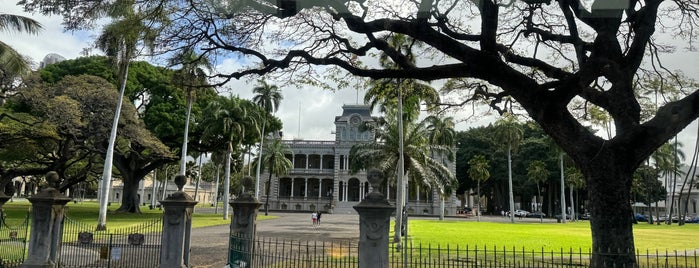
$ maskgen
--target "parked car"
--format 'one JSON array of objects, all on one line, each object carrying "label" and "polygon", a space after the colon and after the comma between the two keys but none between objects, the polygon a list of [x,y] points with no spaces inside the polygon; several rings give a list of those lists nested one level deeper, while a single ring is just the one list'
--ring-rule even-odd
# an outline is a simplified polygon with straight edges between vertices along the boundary
[{"label": "parked car", "polygon": [[692,220],[688,222],[691,223],[699,223],[699,216],[695,216],[697,217],[692,218]]},{"label": "parked car", "polygon": [[540,211],[537,211],[529,213],[524,217],[531,218],[545,218],[546,216],[546,214]]},{"label": "parked car", "polygon": [[646,215],[640,214],[636,214],[635,217],[636,221],[641,222],[646,222],[648,221],[648,217]]},{"label": "parked car", "polygon": [[514,212],[514,216],[519,217],[526,217],[529,213],[528,211],[522,210],[515,210]]},{"label": "parked car", "polygon": [[589,220],[591,216],[589,212],[588,212],[581,214],[579,218],[579,219],[584,220]]}]

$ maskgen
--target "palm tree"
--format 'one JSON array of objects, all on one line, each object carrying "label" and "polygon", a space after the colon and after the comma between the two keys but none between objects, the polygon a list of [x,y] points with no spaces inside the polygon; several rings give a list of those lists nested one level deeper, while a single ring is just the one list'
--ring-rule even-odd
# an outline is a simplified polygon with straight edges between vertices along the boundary
[{"label": "palm tree", "polygon": [[[398,167],[401,157],[405,160],[405,168],[406,174],[413,174],[413,176],[405,176],[413,179],[415,184],[422,185],[436,189],[441,193],[447,193],[457,185],[454,175],[442,161],[435,160],[429,155],[433,152],[447,156],[448,160],[453,161],[452,155],[447,152],[451,150],[450,146],[439,145],[430,143],[428,131],[424,120],[418,123],[408,123],[405,127],[405,149],[402,156],[398,149],[400,140],[398,133],[399,127],[391,117],[385,125],[375,129],[377,140],[370,143],[355,144],[350,150],[351,172],[355,173],[361,170],[367,170],[371,168],[377,168],[390,179],[401,178],[395,175],[401,171]],[[395,181],[387,181],[387,185],[393,183],[400,184]]]},{"label": "palm tree", "polygon": [[[452,154],[452,158],[454,158],[455,151],[451,150],[454,146],[456,134],[454,128],[455,124],[452,117],[446,117],[442,118],[435,115],[430,115],[424,120],[428,123],[427,128],[429,135],[430,144],[443,145],[450,150],[446,153]],[[444,204],[447,197],[446,193],[440,193],[441,200],[440,205],[440,220],[444,219]],[[434,157],[434,152],[431,152],[433,159]],[[441,158],[444,159],[444,155],[440,155]]]},{"label": "palm tree", "polygon": [[[30,71],[30,66],[26,59],[13,48],[0,40],[0,76],[5,77],[13,77],[19,74],[23,74]],[[31,34],[37,34],[42,29],[42,25],[38,22],[30,18],[12,14],[0,13],[0,31],[5,32],[11,31],[24,32]]]},{"label": "palm tree", "polygon": [[[273,114],[277,111],[283,97],[279,88],[275,85],[268,84],[263,80],[258,80],[259,85],[253,88],[253,93],[256,94],[253,98],[253,102],[262,107],[265,112]],[[265,134],[266,120],[263,121],[260,137],[259,151],[260,157],[263,152],[263,145]],[[255,198],[259,197],[260,168],[258,164],[256,168],[255,187]],[[266,119],[266,113],[264,118]]]},{"label": "palm tree", "polygon": [[[396,210],[396,215],[402,215],[403,207],[406,201],[404,175],[405,168],[404,149],[404,133],[403,120],[411,121],[415,119],[419,113],[420,102],[424,100],[430,103],[437,103],[440,95],[432,88],[413,79],[381,79],[371,81],[372,86],[366,94],[363,102],[371,104],[372,109],[380,102],[384,112],[391,110],[397,110],[398,137],[399,141],[398,145],[399,159],[397,167],[398,171],[396,175],[398,176]],[[415,56],[412,52],[413,46],[420,46],[420,42],[405,35],[399,34],[393,34],[382,37],[388,46],[380,56],[379,61],[382,67],[389,69],[398,69],[402,67],[394,61],[399,60],[408,64],[414,65],[416,61]],[[396,216],[396,230],[401,230],[403,224],[402,217]],[[401,232],[395,232],[395,238],[397,248],[401,248],[401,242],[400,240]],[[408,112],[404,113],[403,102],[408,104]],[[393,56],[390,57],[386,50]]]},{"label": "palm tree", "polygon": [[569,187],[569,195],[571,211],[571,218],[573,221],[577,220],[575,205],[576,203],[573,197],[573,191],[578,189],[582,189],[585,185],[584,177],[580,170],[574,167],[568,167],[565,171],[566,176],[565,177],[565,181]]},{"label": "palm tree", "polygon": [[517,121],[514,115],[510,113],[505,113],[504,116],[495,123],[496,130],[495,139],[506,146],[508,160],[508,184],[510,215],[511,222],[514,223],[514,201],[512,179],[512,163],[511,156],[512,150],[516,149],[523,137],[523,130],[521,126]]},{"label": "palm tree", "polygon": [[668,142],[664,144],[657,149],[655,153],[651,156],[655,163],[656,167],[665,179],[665,186],[672,185],[671,191],[668,191],[669,196],[666,200],[666,207],[669,201],[670,205],[671,203],[669,211],[666,209],[667,220],[666,223],[671,225],[672,221],[671,219],[674,208],[674,200],[676,181],[677,176],[684,174],[681,170],[681,163],[685,158],[684,154],[681,150],[677,150],[678,146],[682,148],[683,144],[676,141],[674,145]]},{"label": "palm tree", "polygon": [[106,230],[106,222],[107,202],[109,194],[112,170],[114,147],[116,140],[118,125],[128,74],[128,68],[131,60],[137,56],[137,49],[141,41],[149,48],[153,48],[155,36],[153,30],[144,25],[141,18],[132,12],[128,11],[126,15],[120,20],[110,23],[104,27],[102,33],[96,41],[96,46],[102,50],[115,61],[115,65],[118,71],[119,87],[119,95],[111,130],[107,149],[102,177],[101,189],[100,208],[98,219],[97,230]]},{"label": "palm tree", "polygon": [[270,191],[272,175],[279,176],[287,174],[292,167],[292,162],[284,155],[291,154],[289,146],[283,143],[280,138],[274,138],[264,149],[260,159],[258,156],[257,166],[263,166],[269,174],[268,180],[265,187],[266,200],[265,203],[265,215],[268,215]]},{"label": "palm tree", "polygon": [[238,98],[234,97],[221,97],[216,100],[209,103],[205,108],[206,114],[211,116],[204,117],[201,123],[204,129],[203,137],[207,143],[218,144],[224,144],[226,149],[224,159],[224,211],[223,220],[228,219],[229,208],[226,204],[230,195],[229,191],[230,187],[231,161],[231,155],[234,150],[242,141],[244,137],[246,128],[244,121],[252,119],[247,116],[247,111]]},{"label": "palm tree", "polygon": [[[544,162],[540,160],[535,161],[531,162],[527,169],[527,174],[530,180],[535,183],[537,188],[537,192],[536,209],[540,212],[541,195],[540,188],[540,183],[545,181],[549,176],[549,172]],[[543,222],[543,217],[541,213],[539,213],[541,222]]]},{"label": "palm tree", "polygon": [[180,174],[184,174],[186,169],[186,163],[189,128],[190,124],[192,106],[195,98],[194,89],[207,84],[207,76],[206,72],[212,70],[212,65],[207,58],[197,54],[191,49],[186,49],[169,60],[172,65],[181,64],[181,69],[176,72],[174,79],[176,84],[185,87],[186,91],[187,105],[184,135],[182,145],[179,175]]},{"label": "palm tree", "polygon": [[469,166],[468,173],[470,178],[477,181],[477,200],[478,204],[477,213],[477,221],[480,221],[481,204],[480,183],[486,181],[490,178],[489,164],[485,156],[481,155],[475,155],[468,162]]}]

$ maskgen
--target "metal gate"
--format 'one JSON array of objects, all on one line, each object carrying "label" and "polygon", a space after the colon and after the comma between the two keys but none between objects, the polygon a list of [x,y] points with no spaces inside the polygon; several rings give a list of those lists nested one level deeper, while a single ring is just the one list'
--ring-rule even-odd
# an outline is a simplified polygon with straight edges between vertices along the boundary
[{"label": "metal gate", "polygon": [[0,209],[0,267],[19,267],[23,263],[26,256],[26,244],[28,240],[28,228],[30,220],[30,213],[27,213],[23,221],[16,225],[6,221],[5,215]]},{"label": "metal gate", "polygon": [[96,231],[96,226],[82,223],[74,220],[67,216],[64,218],[63,233],[63,241],[59,250],[58,267],[122,267],[126,268],[137,267],[158,267],[161,247],[162,218],[151,219],[133,227],[104,231]]}]

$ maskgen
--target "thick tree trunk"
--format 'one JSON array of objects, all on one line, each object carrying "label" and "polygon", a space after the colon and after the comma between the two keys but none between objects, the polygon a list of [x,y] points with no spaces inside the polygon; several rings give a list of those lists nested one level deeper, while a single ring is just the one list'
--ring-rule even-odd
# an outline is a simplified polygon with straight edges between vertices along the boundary
[{"label": "thick tree trunk", "polygon": [[588,165],[583,167],[583,171],[587,178],[591,213],[590,226],[591,224],[593,253],[591,267],[636,267],[632,225],[633,216],[630,201],[630,185],[633,171],[625,171],[629,163],[623,164],[608,157],[600,155]]},{"label": "thick tree trunk", "polygon": [[140,213],[138,190],[139,190],[139,184],[140,180],[134,180],[126,181],[125,179],[123,186],[123,191],[122,195],[121,206],[117,210],[117,212]]}]

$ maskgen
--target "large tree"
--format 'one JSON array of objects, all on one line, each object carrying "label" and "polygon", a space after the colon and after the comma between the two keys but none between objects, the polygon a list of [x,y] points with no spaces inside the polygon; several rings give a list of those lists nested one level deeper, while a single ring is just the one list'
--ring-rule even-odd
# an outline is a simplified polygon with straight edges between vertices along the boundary
[{"label": "large tree", "polygon": [[[635,265],[634,246],[630,210],[630,188],[633,171],[656,149],[699,116],[699,90],[684,88],[680,99],[660,103],[654,115],[647,120],[640,119],[645,107],[640,105],[635,85],[639,79],[658,75],[672,78],[658,61],[664,52],[672,51],[671,46],[659,42],[663,34],[695,37],[699,24],[698,2],[686,0],[644,0],[608,1],[559,0],[554,2],[538,0],[511,1],[403,0],[387,2],[379,0],[354,1],[338,0],[334,1],[248,1],[223,4],[219,2],[157,2],[159,9],[168,11],[172,19],[162,33],[163,41],[170,41],[164,48],[194,44],[205,47],[211,56],[227,53],[246,62],[228,72],[219,74],[222,83],[245,76],[273,72],[291,75],[307,82],[316,82],[319,77],[312,66],[317,65],[343,70],[352,75],[373,78],[414,78],[424,80],[459,78],[473,79],[475,87],[458,89],[463,102],[486,98],[495,109],[503,110],[502,105],[516,101],[575,162],[586,178],[590,201],[593,250],[592,267]],[[30,10],[64,15],[68,28],[89,25],[104,5],[111,5],[113,1],[77,1],[67,6],[63,1],[25,0],[19,2]],[[610,138],[599,137],[576,116],[574,101],[598,106],[611,116],[615,131]],[[404,34],[425,44],[423,61],[411,62],[405,55],[376,36],[388,33]],[[382,68],[368,63],[376,52],[388,54],[401,68]],[[610,248],[623,250],[623,254],[600,254]],[[689,46],[693,47],[694,38],[688,38]]]},{"label": "large tree", "polygon": [[[149,121],[144,125],[139,119],[138,124],[128,124],[120,126],[131,129],[118,132],[118,138],[129,142],[118,143],[113,153],[113,163],[119,172],[123,185],[124,192],[121,196],[121,204],[117,211],[136,213],[140,212],[139,206],[138,189],[139,182],[150,172],[166,163],[175,160],[169,148],[163,145],[162,141],[172,144],[180,141],[174,140],[168,131],[153,133],[159,129],[153,127],[147,128]],[[169,82],[172,71],[143,62],[133,62],[129,64],[127,80],[124,92],[125,103],[139,104],[132,116],[148,119],[158,116],[160,120],[150,120],[151,125],[171,125],[174,124],[149,108],[163,101],[163,95],[169,96],[178,92],[171,86]],[[102,56],[94,56],[68,60],[48,66],[39,72],[44,82],[51,84],[57,83],[69,75],[89,74],[101,77],[119,87],[118,71],[110,67],[110,58]],[[176,115],[177,111],[170,110],[168,113],[169,117]],[[105,146],[94,147],[104,153]]]}]

